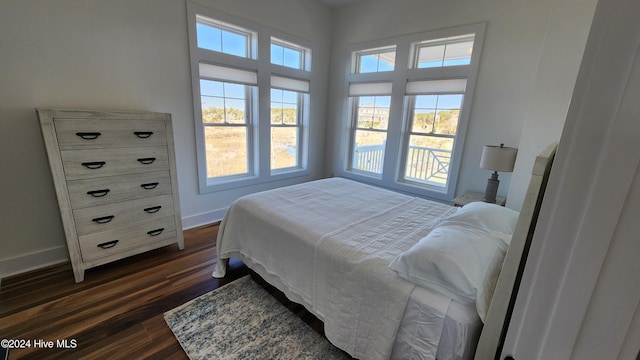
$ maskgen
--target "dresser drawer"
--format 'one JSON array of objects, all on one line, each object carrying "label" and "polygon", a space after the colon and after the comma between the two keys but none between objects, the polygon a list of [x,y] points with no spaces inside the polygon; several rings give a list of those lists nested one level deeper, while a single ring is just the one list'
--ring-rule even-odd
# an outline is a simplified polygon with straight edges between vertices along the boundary
[{"label": "dresser drawer", "polygon": [[60,150],[102,148],[125,147],[158,146],[167,144],[165,125],[164,121],[144,120],[109,120],[93,119],[89,120],[85,119],[56,119],[54,123]]},{"label": "dresser drawer", "polygon": [[134,227],[119,229],[79,237],[80,250],[84,261],[90,261],[122,252],[133,248],[142,247],[152,247],[155,242],[159,242],[166,239],[174,238],[176,236],[175,217],[164,218],[137,225]]},{"label": "dresser drawer", "polygon": [[66,179],[70,180],[101,177],[153,171],[169,169],[167,147],[159,147],[127,148],[105,149],[75,150],[67,150],[61,152],[63,166]]},{"label": "dresser drawer", "polygon": [[173,206],[173,198],[171,194],[161,196],[121,202],[99,206],[74,210],[74,215],[76,226],[78,236],[82,236],[115,229],[129,227],[139,223],[162,218],[173,215],[174,211]]},{"label": "dresser drawer", "polygon": [[104,205],[124,201],[151,197],[168,194],[172,194],[172,188],[171,179],[169,171],[159,171],[146,173],[107,177],[94,179],[88,179],[68,181],[67,184],[68,193],[72,209],[76,209]]}]

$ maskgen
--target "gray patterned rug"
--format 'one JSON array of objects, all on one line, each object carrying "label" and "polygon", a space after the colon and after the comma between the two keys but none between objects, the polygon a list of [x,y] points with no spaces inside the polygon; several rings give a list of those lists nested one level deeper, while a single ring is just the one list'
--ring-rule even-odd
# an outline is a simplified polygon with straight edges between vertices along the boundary
[{"label": "gray patterned rug", "polygon": [[348,355],[336,348],[278,301],[248,276],[239,279],[165,313],[164,318],[190,359],[314,359],[351,359]]}]

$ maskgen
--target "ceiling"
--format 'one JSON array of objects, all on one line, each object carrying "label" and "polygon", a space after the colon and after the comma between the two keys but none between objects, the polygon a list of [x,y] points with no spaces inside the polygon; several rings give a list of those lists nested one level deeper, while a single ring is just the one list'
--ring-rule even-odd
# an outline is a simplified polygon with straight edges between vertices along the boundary
[{"label": "ceiling", "polygon": [[363,0],[315,0],[326,5],[330,7],[335,8],[344,6],[359,2]]}]

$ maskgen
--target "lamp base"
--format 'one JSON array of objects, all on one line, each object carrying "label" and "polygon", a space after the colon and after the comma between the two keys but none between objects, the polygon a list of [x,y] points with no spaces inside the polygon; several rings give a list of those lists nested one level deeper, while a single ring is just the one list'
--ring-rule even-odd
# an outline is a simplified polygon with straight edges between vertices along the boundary
[{"label": "lamp base", "polygon": [[497,171],[495,171],[488,180],[483,201],[489,203],[496,203],[496,198],[497,192],[499,185],[498,175]]}]

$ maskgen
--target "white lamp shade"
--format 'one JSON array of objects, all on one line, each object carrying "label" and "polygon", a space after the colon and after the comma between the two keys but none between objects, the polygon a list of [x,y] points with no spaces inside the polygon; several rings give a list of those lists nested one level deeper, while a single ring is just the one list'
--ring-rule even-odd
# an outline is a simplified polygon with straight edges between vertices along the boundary
[{"label": "white lamp shade", "polygon": [[516,158],[518,149],[509,147],[499,146],[485,145],[483,149],[480,165],[481,168],[503,172],[512,172],[514,168]]}]

